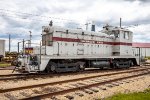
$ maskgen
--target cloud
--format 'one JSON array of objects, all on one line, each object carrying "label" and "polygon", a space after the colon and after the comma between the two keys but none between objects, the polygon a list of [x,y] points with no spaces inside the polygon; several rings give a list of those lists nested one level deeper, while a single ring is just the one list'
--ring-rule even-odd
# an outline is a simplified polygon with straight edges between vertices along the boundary
[{"label": "cloud", "polygon": [[138,2],[149,3],[150,1],[148,0],[125,0],[123,1],[135,2],[140,1]]},{"label": "cloud", "polygon": [[[42,26],[48,25],[50,20],[53,20],[55,26],[59,26],[73,28],[80,28],[85,29],[85,23],[94,20],[96,24],[96,29],[99,31],[102,27],[104,25],[107,23],[111,25],[119,26],[119,20],[120,16],[122,19],[122,23],[123,27],[133,26],[137,24],[139,25],[134,27],[129,27],[129,29],[133,31],[134,35],[133,41],[142,41],[147,40],[147,42],[150,42],[150,39],[147,37],[150,37],[148,28],[150,27],[150,18],[149,20],[150,14],[150,5],[149,7],[150,1],[148,0],[93,0],[95,1],[89,0],[43,0],[39,2],[36,1],[38,0],[12,0],[14,1],[6,0],[0,0],[0,23],[0,34],[0,38],[3,38],[7,40],[8,38],[6,33],[11,33],[12,35],[12,41],[14,41],[13,45],[16,49],[17,43],[17,41],[21,41],[24,37],[26,40],[29,39],[29,31],[32,31],[33,38],[33,42],[37,42],[42,38],[40,37],[42,30]],[[6,43],[6,47],[8,47],[8,43]]]}]

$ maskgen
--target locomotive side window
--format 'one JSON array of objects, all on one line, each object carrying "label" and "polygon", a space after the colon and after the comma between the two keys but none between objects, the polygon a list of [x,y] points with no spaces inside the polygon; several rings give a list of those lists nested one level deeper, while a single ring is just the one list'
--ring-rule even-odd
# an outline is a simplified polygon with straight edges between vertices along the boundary
[{"label": "locomotive side window", "polygon": [[43,47],[45,45],[49,46],[52,46],[53,42],[52,41],[52,34],[44,34],[46,35],[42,35],[42,43]]},{"label": "locomotive side window", "polygon": [[46,45],[45,39],[46,41],[46,35],[42,35],[42,44],[43,46]]},{"label": "locomotive side window", "polygon": [[52,43],[52,41],[48,41],[48,46],[52,46],[53,41]]},{"label": "locomotive side window", "polygon": [[65,43],[65,46],[67,46],[67,43]]},{"label": "locomotive side window", "polygon": [[127,31],[126,30],[123,34],[124,39],[129,39],[129,32]]},{"label": "locomotive side window", "polygon": [[125,39],[126,36],[124,35],[126,35],[124,31],[123,34],[123,38]]},{"label": "locomotive side window", "polygon": [[125,32],[126,36],[126,37],[124,38],[129,39],[129,32]]}]

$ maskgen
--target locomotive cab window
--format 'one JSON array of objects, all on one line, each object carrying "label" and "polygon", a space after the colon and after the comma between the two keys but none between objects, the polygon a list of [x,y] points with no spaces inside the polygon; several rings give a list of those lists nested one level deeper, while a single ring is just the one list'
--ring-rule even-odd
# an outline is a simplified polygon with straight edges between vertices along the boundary
[{"label": "locomotive cab window", "polygon": [[129,39],[129,32],[128,31],[124,31],[123,34],[123,38],[125,39]]},{"label": "locomotive cab window", "polygon": [[120,33],[119,30],[114,30],[113,29],[112,34],[114,34],[115,38],[119,38],[120,35],[118,34]]}]

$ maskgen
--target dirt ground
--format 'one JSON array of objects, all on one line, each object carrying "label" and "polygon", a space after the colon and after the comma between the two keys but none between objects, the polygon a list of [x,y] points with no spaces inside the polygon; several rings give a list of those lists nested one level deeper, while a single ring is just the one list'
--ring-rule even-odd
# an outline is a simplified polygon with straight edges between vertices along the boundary
[{"label": "dirt ground", "polygon": [[[83,90],[77,91],[63,95],[56,96],[56,98],[60,99],[61,100],[68,100],[67,95],[71,96],[75,99],[73,100],[92,100],[103,99],[118,93],[124,93],[135,92],[142,91],[148,88],[150,88],[150,75],[144,75],[139,77],[126,80],[125,80],[118,82],[113,82],[119,86],[112,85],[112,87],[109,86],[112,84],[107,84],[102,86],[96,87],[91,88],[99,91],[98,92],[90,91],[92,90],[88,89],[87,90],[92,92],[92,94],[87,93]],[[1,82],[0,85],[0,89],[16,87],[21,86],[30,85],[34,84],[45,83],[57,81],[69,79],[78,78],[88,76],[96,75],[107,74],[107,72],[104,72],[100,73],[85,74],[77,75],[70,75],[62,76],[52,77],[44,79],[39,78],[37,79],[25,80],[13,81]],[[12,72],[12,70],[0,70],[0,74],[11,74]],[[83,94],[82,98],[81,96],[77,95],[77,93]],[[46,100],[50,100],[50,97],[49,99]],[[2,98],[0,98],[0,99],[4,99]],[[16,71],[15,73],[17,73]],[[118,76],[119,78],[119,75]]]}]

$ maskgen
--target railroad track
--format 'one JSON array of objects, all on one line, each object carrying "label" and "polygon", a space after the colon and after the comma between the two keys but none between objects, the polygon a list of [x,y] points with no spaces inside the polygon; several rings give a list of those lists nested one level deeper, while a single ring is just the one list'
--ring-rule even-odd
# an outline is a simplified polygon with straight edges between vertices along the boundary
[{"label": "railroad track", "polygon": [[13,77],[18,76],[27,75],[29,74],[3,74],[5,75],[0,75],[0,77]]},{"label": "railroad track", "polygon": [[[100,70],[96,69],[92,69],[86,70],[82,72],[75,72],[61,73],[54,73],[48,74],[40,73],[36,73],[28,74],[30,73],[16,74],[12,74],[0,75],[0,81],[4,81],[19,80],[24,80],[38,78],[48,78],[53,77],[57,76],[55,77],[59,76],[72,75],[83,74],[90,73],[88,74],[93,73],[108,72],[117,71],[121,71],[128,70],[137,69],[137,67],[132,67],[134,68],[126,69],[113,69],[109,70],[111,69]],[[140,67],[139,69],[141,69]],[[145,69],[144,67],[143,69]]]},{"label": "railroad track", "polygon": [[9,67],[1,67],[0,70],[12,70],[16,67],[12,66],[7,66]]},{"label": "railroad track", "polygon": [[14,70],[10,68],[7,68],[9,69],[4,68],[0,68],[0,70]]},{"label": "railroad track", "polygon": [[[101,85],[106,84],[117,81],[127,79],[136,77],[148,74],[150,74],[149,70],[150,68],[145,68],[147,69],[141,69],[129,71],[115,73],[111,73],[102,75],[97,75],[93,76],[85,77],[74,79],[67,80],[54,82],[50,83],[38,84],[34,85],[26,86],[19,87],[6,89],[0,90],[1,95],[3,93],[18,91],[22,90],[21,91],[28,89],[32,89],[46,86],[53,86],[61,84],[69,84],[69,83],[82,81],[98,78],[109,77],[113,76],[116,77],[115,75],[119,75],[119,74],[124,76],[125,77],[113,78],[115,79],[109,78],[106,80],[100,81],[96,81],[96,83],[88,84],[81,83],[83,84],[81,85],[76,87],[65,89],[56,90],[52,92],[47,93],[34,96],[30,96],[23,98],[20,99],[23,100],[34,100],[39,99],[50,98],[54,96],[61,95],[59,94],[64,94],[72,92],[79,90],[83,90],[89,88]],[[131,74],[132,75],[126,75],[126,76],[122,74]],[[135,73],[133,74],[130,73]],[[45,91],[40,91],[43,92]]]},{"label": "railroad track", "polygon": [[67,89],[63,90],[50,93],[44,94],[39,95],[25,98],[19,100],[38,100],[42,99],[51,98],[55,96],[65,94],[79,90],[89,89],[87,88],[89,88],[98,86],[110,83],[118,81],[127,79],[136,77],[149,74],[149,72],[145,73],[144,73],[131,76],[124,77],[115,79],[109,80],[102,82],[97,83],[84,86],[74,87],[76,88]]}]

